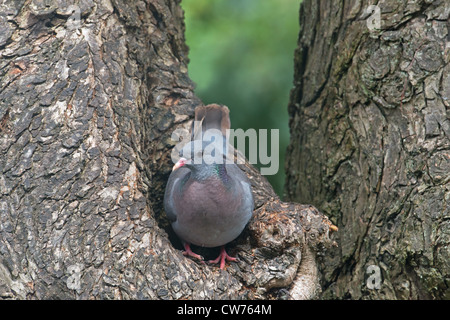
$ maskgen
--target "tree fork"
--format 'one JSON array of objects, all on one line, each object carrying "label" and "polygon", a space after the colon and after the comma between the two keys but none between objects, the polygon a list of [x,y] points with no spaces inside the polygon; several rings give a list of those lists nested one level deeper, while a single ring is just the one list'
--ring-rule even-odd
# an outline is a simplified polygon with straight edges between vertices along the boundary
[{"label": "tree fork", "polygon": [[[4,1],[0,24],[0,297],[19,299],[95,299],[278,298],[279,289],[292,290],[292,297],[313,298],[317,295],[317,276],[313,271],[303,287],[298,280],[304,263],[301,252],[320,254],[333,243],[329,238],[330,221],[313,207],[281,202],[265,179],[250,165],[244,166],[252,181],[257,208],[247,230],[235,243],[240,262],[222,271],[185,258],[169,240],[161,212],[163,192],[170,169],[171,132],[178,127],[189,127],[194,108],[202,102],[193,94],[193,84],[187,74],[187,48],[184,37],[183,13],[178,1],[167,0],[129,1],[82,1],[76,6],[67,7],[66,1]],[[314,266],[316,261],[308,258],[305,262]]]}]

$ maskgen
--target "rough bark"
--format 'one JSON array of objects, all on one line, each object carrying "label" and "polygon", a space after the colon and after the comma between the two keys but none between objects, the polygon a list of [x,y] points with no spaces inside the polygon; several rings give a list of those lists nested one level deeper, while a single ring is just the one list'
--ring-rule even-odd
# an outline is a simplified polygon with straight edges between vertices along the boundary
[{"label": "rough bark", "polygon": [[222,271],[216,267],[200,264],[183,256],[176,240],[170,237],[162,206],[163,191],[171,168],[170,152],[175,143],[170,139],[172,131],[179,126],[189,127],[194,107],[202,103],[193,93],[193,85],[187,74],[187,49],[184,38],[183,13],[177,0],[105,1],[24,0],[2,2],[0,13],[0,298],[31,299],[146,299],[229,298],[312,298],[319,292],[316,259],[332,242],[329,238],[330,221],[313,207],[281,202],[265,179],[250,165],[243,166],[253,183],[256,205],[255,215],[244,234],[231,245],[231,253],[237,254],[241,261]]},{"label": "rough bark", "polygon": [[[450,299],[450,104],[450,2],[445,0],[427,1],[405,1],[391,0],[377,1],[381,14],[381,26],[379,30],[367,26],[374,17],[367,8],[375,2],[363,0],[337,1],[319,0],[304,0],[300,15],[301,31],[295,57],[295,83],[289,108],[291,135],[286,164],[288,174],[286,188],[289,200],[312,204],[328,215],[339,228],[336,238],[340,248],[325,256],[321,269],[323,277],[324,298],[379,299]],[[381,287],[377,289],[370,285],[376,268],[381,272]]]}]

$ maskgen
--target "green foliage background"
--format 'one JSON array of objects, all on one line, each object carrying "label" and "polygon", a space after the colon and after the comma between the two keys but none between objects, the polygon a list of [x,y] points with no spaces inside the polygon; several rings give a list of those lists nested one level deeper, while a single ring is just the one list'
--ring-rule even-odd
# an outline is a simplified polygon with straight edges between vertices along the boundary
[{"label": "green foliage background", "polygon": [[293,57],[299,31],[298,17],[301,0],[182,0],[182,6],[185,12],[186,38],[190,51],[189,76],[196,84],[196,93],[205,104],[212,103],[226,104],[230,109],[232,128],[253,129],[280,129],[280,167],[277,175],[267,177],[278,194],[282,196],[284,181],[284,154],[289,141],[288,115],[287,108],[290,90],[293,83]]}]

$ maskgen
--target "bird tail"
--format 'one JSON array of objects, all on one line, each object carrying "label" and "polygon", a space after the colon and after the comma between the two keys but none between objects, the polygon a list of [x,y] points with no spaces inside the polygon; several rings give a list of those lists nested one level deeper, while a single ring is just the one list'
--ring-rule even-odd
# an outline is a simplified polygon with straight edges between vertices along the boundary
[{"label": "bird tail", "polygon": [[223,105],[213,104],[208,104],[210,105],[196,107],[195,112],[195,117],[192,130],[193,140],[200,136],[200,133],[204,134],[206,130],[212,129],[216,129],[221,131],[224,138],[227,134],[227,130],[230,129],[231,123],[230,125],[229,108]]}]

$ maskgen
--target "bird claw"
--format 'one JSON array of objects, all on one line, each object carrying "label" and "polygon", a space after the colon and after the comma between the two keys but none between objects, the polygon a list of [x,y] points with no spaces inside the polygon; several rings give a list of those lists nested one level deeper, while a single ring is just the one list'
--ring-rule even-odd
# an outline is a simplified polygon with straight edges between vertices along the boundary
[{"label": "bird claw", "polygon": [[192,252],[188,252],[184,251],[183,254],[185,256],[194,258],[200,261],[203,261],[204,260],[203,256],[196,254]]},{"label": "bird claw", "polygon": [[204,259],[203,256],[200,255],[195,253],[191,250],[190,245],[188,243],[184,243],[185,252],[184,250],[183,255],[186,256],[191,257],[203,262]]},{"label": "bird claw", "polygon": [[[221,263],[220,264],[220,268],[222,271],[225,267],[226,263],[226,261],[231,262],[237,262],[241,261],[237,258],[229,256],[226,251],[224,246],[221,246],[221,251],[219,255],[216,259],[212,260],[209,260],[208,263],[213,264]],[[190,245],[189,243],[184,243],[184,245],[185,251],[181,253],[185,256],[190,257],[191,257],[198,260],[201,264],[205,264],[204,258],[200,255],[195,253],[191,250]]]},{"label": "bird claw", "polygon": [[220,269],[223,270],[225,266],[226,262],[226,261],[231,262],[239,262],[239,259],[234,257],[232,257],[227,254],[224,245],[223,247],[222,245],[220,254],[216,259],[212,260],[209,260],[208,263],[215,264],[219,263],[220,261]]}]

